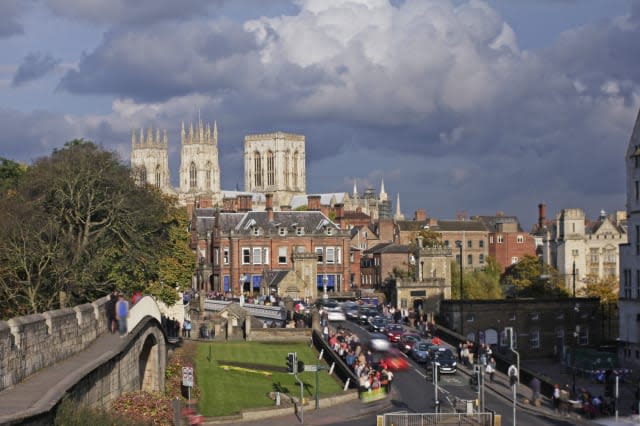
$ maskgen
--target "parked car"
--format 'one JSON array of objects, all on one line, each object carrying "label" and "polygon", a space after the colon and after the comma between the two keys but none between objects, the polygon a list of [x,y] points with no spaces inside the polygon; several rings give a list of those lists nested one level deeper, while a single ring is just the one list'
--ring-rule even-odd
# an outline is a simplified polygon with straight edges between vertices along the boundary
[{"label": "parked car", "polygon": [[388,337],[388,340],[393,343],[397,343],[399,340],[401,335],[405,332],[405,328],[402,325],[398,324],[390,324],[386,329],[386,333]]},{"label": "parked car", "polygon": [[416,342],[409,352],[409,356],[419,363],[426,363],[429,358],[429,350],[431,345],[430,341],[426,340],[421,340]]},{"label": "parked car", "polygon": [[453,373],[457,373],[457,360],[455,356],[449,348],[438,347],[437,350],[432,351],[430,362],[435,365],[439,372],[443,374]]},{"label": "parked car", "polygon": [[368,328],[370,332],[384,333],[387,325],[388,325],[388,322],[386,318],[382,316],[377,316],[373,317],[369,317],[369,323]]},{"label": "parked car", "polygon": [[409,331],[402,334],[399,339],[397,343],[397,347],[404,353],[408,353],[413,347],[416,343],[422,339],[421,335],[417,333]]}]

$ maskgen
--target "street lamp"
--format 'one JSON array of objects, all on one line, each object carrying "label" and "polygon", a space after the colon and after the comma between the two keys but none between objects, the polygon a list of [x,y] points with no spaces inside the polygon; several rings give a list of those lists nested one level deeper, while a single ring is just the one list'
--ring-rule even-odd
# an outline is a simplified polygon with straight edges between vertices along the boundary
[{"label": "street lamp", "polygon": [[576,268],[575,255],[574,257],[572,271],[573,298],[574,308],[573,313],[572,350],[572,359],[571,357],[572,365],[572,392],[575,398],[576,392],[576,370],[575,366],[576,346],[578,337],[577,332],[576,316],[577,312],[576,295]]},{"label": "street lamp", "polygon": [[460,292],[460,334],[464,335],[463,334],[464,315],[463,314],[463,301],[464,297],[463,288],[463,261],[462,240],[456,240],[456,245],[459,249],[460,277],[460,288],[459,286]]}]

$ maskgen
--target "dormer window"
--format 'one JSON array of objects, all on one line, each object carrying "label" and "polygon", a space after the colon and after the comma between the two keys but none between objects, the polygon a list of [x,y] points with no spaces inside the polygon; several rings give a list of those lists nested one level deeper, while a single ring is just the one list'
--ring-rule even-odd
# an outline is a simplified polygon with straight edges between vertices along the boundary
[{"label": "dormer window", "polygon": [[284,227],[279,227],[278,230],[280,236],[285,236],[286,234],[286,228]]},{"label": "dormer window", "polygon": [[327,235],[330,235],[328,236],[332,235],[332,228],[328,227],[326,231]]},{"label": "dormer window", "polygon": [[296,227],[296,234],[297,236],[301,236],[304,235],[304,228],[302,227]]},{"label": "dormer window", "polygon": [[260,234],[259,228],[257,227],[253,227],[252,230],[253,235],[255,236],[259,236]]}]

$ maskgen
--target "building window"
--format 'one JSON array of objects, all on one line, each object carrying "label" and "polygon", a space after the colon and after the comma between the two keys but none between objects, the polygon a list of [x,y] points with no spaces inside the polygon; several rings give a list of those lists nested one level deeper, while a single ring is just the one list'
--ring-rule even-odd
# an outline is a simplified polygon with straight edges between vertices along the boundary
[{"label": "building window", "polygon": [[293,181],[293,189],[297,189],[298,187],[298,172],[299,174],[298,167],[298,151],[293,152],[293,168],[291,172],[292,173]]},{"label": "building window", "polygon": [[473,265],[473,255],[469,254],[467,257],[467,265]]},{"label": "building window", "polygon": [[327,232],[327,235],[331,236],[332,234],[332,229],[331,227],[327,227],[326,234]]},{"label": "building window", "polygon": [[517,243],[520,244],[524,243],[524,236],[522,235],[518,235],[517,238]]},{"label": "building window", "polygon": [[280,227],[278,228],[279,232],[280,237],[281,236],[285,236],[286,234],[286,228],[284,227]]},{"label": "building window", "polygon": [[589,344],[589,331],[588,327],[580,327],[578,331],[579,337],[578,345],[585,346]]},{"label": "building window", "polygon": [[140,184],[143,185],[147,183],[147,173],[146,168],[144,165],[140,167]]},{"label": "building window", "polygon": [[158,165],[156,166],[155,177],[156,187],[160,188],[161,186],[162,181],[161,176],[161,169],[160,165]]},{"label": "building window", "polygon": [[289,185],[290,183],[289,179],[290,173],[289,163],[290,159],[290,151],[286,149],[284,156],[284,184],[286,189],[289,189]]},{"label": "building window", "polygon": [[229,249],[228,247],[224,247],[223,250],[223,263],[226,265],[230,264],[229,263]]},{"label": "building window", "polygon": [[338,264],[342,264],[342,249],[339,247],[337,247],[336,250],[336,263]]},{"label": "building window", "polygon": [[540,330],[537,328],[531,330],[530,335],[530,349],[535,350],[541,349],[540,348]]},{"label": "building window", "polygon": [[262,262],[262,249],[260,248],[253,248],[253,264],[261,264]]},{"label": "building window", "polygon": [[497,244],[503,244],[504,240],[504,236],[502,235],[497,235],[496,238],[497,240]]},{"label": "building window", "polygon": [[251,256],[250,249],[248,248],[242,248],[242,264],[250,264],[251,260]]},{"label": "building window", "polygon": [[327,248],[326,249],[326,263],[332,264],[335,263],[335,249],[331,247]]},{"label": "building window", "polygon": [[269,150],[267,153],[267,186],[271,186],[275,185],[275,165],[274,156],[273,152]]},{"label": "building window", "polygon": [[323,263],[324,261],[324,256],[323,254],[324,252],[322,247],[316,247],[315,250],[315,252],[317,256],[317,262],[319,263]]},{"label": "building window", "polygon": [[211,189],[211,184],[212,184],[211,180],[212,172],[211,162],[207,162],[205,172],[205,185],[206,185],[205,189]]},{"label": "building window", "polygon": [[296,234],[297,236],[301,236],[304,235],[304,228],[302,227],[297,227],[296,230]]},{"label": "building window", "polygon": [[191,162],[189,169],[189,187],[192,188],[196,188],[197,184],[197,170],[196,166],[194,162]]},{"label": "building window", "polygon": [[259,233],[259,228],[257,227],[253,227],[253,235],[255,236],[259,236],[260,232]]},{"label": "building window", "polygon": [[489,244],[493,244],[494,243],[494,239],[493,236],[489,236]]},{"label": "building window", "polygon": [[469,249],[473,247],[472,242],[472,240],[467,240],[467,248],[469,248]]},{"label": "building window", "polygon": [[262,182],[262,161],[260,153],[256,151],[255,153],[254,151],[254,183],[255,187],[262,187],[263,183]]},{"label": "building window", "polygon": [[444,245],[445,247],[449,247],[449,240],[444,240]]},{"label": "building window", "polygon": [[511,264],[514,264],[518,263],[518,257],[515,256],[511,258]]},{"label": "building window", "polygon": [[268,264],[270,263],[269,256],[269,248],[265,247],[263,249],[263,264],[269,265]]},{"label": "building window", "polygon": [[479,248],[484,248],[484,241],[485,240],[481,239],[479,241]]},{"label": "building window", "polygon": [[279,247],[278,250],[278,263],[281,264],[286,264],[287,262],[287,247]]}]

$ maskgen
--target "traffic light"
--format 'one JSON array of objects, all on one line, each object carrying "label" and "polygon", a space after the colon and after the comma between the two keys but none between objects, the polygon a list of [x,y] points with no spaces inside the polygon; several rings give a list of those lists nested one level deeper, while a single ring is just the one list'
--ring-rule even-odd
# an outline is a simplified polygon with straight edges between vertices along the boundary
[{"label": "traffic light", "polygon": [[303,372],[304,370],[304,362],[302,360],[298,360],[297,363],[297,372]]},{"label": "traffic light", "polygon": [[517,383],[517,375],[510,375],[509,378],[510,386],[515,386]]},{"label": "traffic light", "polygon": [[287,358],[287,372],[290,373],[296,373],[297,371],[297,355],[294,351],[293,353],[288,353]]}]

